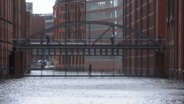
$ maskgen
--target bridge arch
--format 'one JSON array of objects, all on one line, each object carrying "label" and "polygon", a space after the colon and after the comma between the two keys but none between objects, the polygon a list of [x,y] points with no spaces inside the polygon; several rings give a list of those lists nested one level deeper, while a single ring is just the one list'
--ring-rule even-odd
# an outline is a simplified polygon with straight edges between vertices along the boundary
[{"label": "bridge arch", "polygon": [[[18,43],[16,46],[17,48],[21,48],[21,46],[23,46],[27,44],[31,39],[32,38],[36,36],[42,35],[46,32],[52,31],[59,28],[62,28],[70,26],[79,25],[88,25],[90,27],[92,25],[101,25],[110,27],[108,29],[104,31],[105,32],[101,35],[95,40],[93,44],[101,38],[102,38],[103,35],[105,35],[106,32],[111,29],[114,30],[116,28],[122,29],[122,31],[128,31],[134,34],[128,39],[131,40],[139,40],[143,39],[147,41],[149,41],[147,42],[151,44],[146,44],[148,49],[150,47],[148,46],[153,46],[154,48],[163,49],[164,47],[158,40],[153,37],[152,37],[147,34],[145,34],[129,27],[122,25],[113,23],[97,21],[80,21],[78,22],[74,22],[60,23],[59,25],[51,27],[47,29],[45,29],[39,32],[34,34],[19,42]],[[129,46],[134,45],[134,48],[140,48],[141,45],[135,44],[123,44],[123,41],[127,40],[126,39],[124,36],[121,41],[117,42],[120,44]],[[89,27],[89,31],[91,31],[90,29]],[[113,32],[112,34],[114,34]]]},{"label": "bridge arch", "polygon": [[[24,40],[18,42],[15,46],[16,49],[21,50],[25,49],[36,50],[34,53],[33,50],[31,56],[50,56],[48,55],[62,57],[64,61],[64,66],[63,70],[65,71],[65,75],[68,70],[68,60],[70,60],[71,56],[83,57],[90,56],[90,57],[95,56],[106,56],[113,57],[112,66],[113,67],[111,71],[113,76],[115,75],[115,72],[120,72],[122,75],[122,73],[127,74],[131,72],[131,70],[134,70],[134,73],[142,73],[141,75],[143,75],[143,66],[148,68],[147,72],[153,72],[153,70],[149,69],[149,64],[152,63],[154,68],[160,67],[158,63],[162,59],[158,59],[164,56],[157,51],[161,51],[160,52],[164,49],[164,46],[156,39],[155,38],[131,28],[123,25],[112,23],[96,21],[79,21],[81,22],[76,22],[62,23],[56,26],[46,29],[43,30],[30,36]],[[82,39],[77,43],[71,43],[66,41],[66,43],[42,44],[32,44],[28,41],[31,41],[31,38],[38,36],[41,36],[45,34],[45,32],[53,31],[56,29],[75,26],[76,25],[83,25],[87,27],[89,27],[85,30],[89,32],[88,35],[90,35],[91,27],[91,26],[96,25],[100,25],[107,27],[102,33],[102,34],[98,36],[98,37],[91,41],[86,38]],[[103,40],[103,36],[107,34],[108,30],[113,35],[111,36],[115,36],[116,29],[118,29],[122,30],[122,37],[117,39],[116,37],[116,39],[109,37],[108,42],[104,42],[104,44],[100,44],[100,40]],[[114,65],[114,56],[117,57],[122,57],[121,62],[123,62],[119,64],[122,64],[121,69],[116,70],[116,65]],[[144,66],[144,61],[143,61],[146,56],[146,60],[148,65]],[[123,33],[128,31],[129,32],[129,36],[125,36]],[[140,67],[139,68],[131,69],[132,66],[136,67]],[[147,53],[144,57],[143,53]],[[50,52],[46,52],[44,51],[49,51]],[[101,70],[99,71],[103,71],[105,70]]]}]

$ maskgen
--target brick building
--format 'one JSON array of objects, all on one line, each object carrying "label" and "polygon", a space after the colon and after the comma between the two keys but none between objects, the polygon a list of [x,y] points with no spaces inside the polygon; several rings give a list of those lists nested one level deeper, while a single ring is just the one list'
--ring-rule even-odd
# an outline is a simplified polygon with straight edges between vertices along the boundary
[{"label": "brick building", "polygon": [[166,35],[167,33],[166,39],[167,43],[166,46],[167,52],[167,56],[166,60],[168,60],[167,63],[167,67],[169,76],[173,78],[182,79],[184,79],[184,45],[184,36],[183,38],[184,30],[184,1],[182,0],[167,0],[167,13],[166,20],[167,24],[166,27]]},{"label": "brick building", "polygon": [[[13,38],[13,14],[12,12],[13,8],[12,3],[13,1],[6,2],[8,1],[6,0],[1,0],[0,3],[0,41],[1,39],[0,46],[0,76],[3,76],[7,74],[8,70],[8,57],[12,50],[12,44],[10,44],[6,43],[9,42],[11,43]],[[4,43],[3,41],[4,39]]]},{"label": "brick building", "polygon": [[[166,23],[165,19],[166,15],[166,0],[123,0],[123,17],[124,25],[132,28],[147,35],[152,37],[162,43],[165,44],[166,34]],[[163,57],[165,56],[165,52],[164,55],[159,53],[158,50],[143,49],[139,49],[133,50],[134,49],[130,49],[124,51],[123,65],[124,73],[128,75],[149,76],[162,76],[166,75],[163,73],[165,69],[165,61]],[[139,41],[134,41],[130,40],[125,42],[129,43],[136,42],[140,42],[140,44],[147,44],[149,43],[143,40]],[[124,32],[125,39],[129,37],[131,37],[132,33],[125,31]]]},{"label": "brick building", "polygon": [[36,37],[33,38],[36,39],[40,40],[40,35],[38,34],[39,35],[36,34],[39,32],[45,29],[45,19],[43,15],[39,14],[32,14],[30,17],[30,35],[36,35],[38,35]]},{"label": "brick building", "polygon": [[[122,18],[122,4],[123,0],[87,0],[86,3],[86,20],[89,21],[95,21],[108,22],[117,24],[121,24],[123,23]],[[93,70],[101,71],[112,72],[114,68],[116,72],[121,72],[122,70],[122,57],[112,56],[86,56],[85,59],[86,68],[88,68],[89,64],[91,64]],[[98,25],[91,25],[90,37],[93,41],[101,36],[105,30],[106,31],[110,27]],[[109,30],[103,37],[102,41],[107,41],[106,45],[111,43],[110,39],[112,35],[112,30]],[[116,37],[114,38],[117,39],[122,38],[122,30],[118,30],[116,27],[115,33]],[[86,30],[87,36],[86,35],[87,39],[89,36],[88,32],[90,31]]]},{"label": "brick building", "polygon": [[[46,42],[46,38],[45,34],[37,34],[40,32],[44,30],[45,28],[45,19],[43,15],[41,14],[31,14],[30,17],[30,33],[31,39],[30,44],[45,44]],[[41,55],[37,55],[39,56],[29,56],[29,59],[26,59],[31,61],[26,64],[31,65],[32,68],[32,66],[33,60],[37,61],[40,60],[44,60],[47,58]],[[34,49],[32,49],[30,53],[30,51],[27,52],[31,54],[28,55],[30,55],[38,51],[40,52],[44,50],[38,49],[40,50]]]},{"label": "brick building", "polygon": [[[50,28],[54,26],[54,18],[53,13],[47,13],[49,14],[44,14],[45,22],[45,29],[46,29]],[[50,39],[51,43],[52,42],[53,36],[53,31],[49,31],[44,34]]]},{"label": "brick building", "polygon": [[[1,0],[0,3],[0,41],[0,76],[5,76],[11,71],[7,70],[9,69],[11,65],[10,64],[12,60],[12,58],[10,58],[10,54],[11,55],[13,50],[12,46],[13,40],[18,40],[18,41],[24,38],[25,38],[26,34],[26,28],[25,30],[26,24],[26,7],[25,0]],[[15,62],[15,64],[19,64],[17,63]],[[21,68],[23,67],[25,66],[21,66]]]},{"label": "brick building", "polygon": [[[85,0],[56,0],[54,7],[54,26],[56,26],[62,23],[74,22],[81,21],[85,21]],[[76,42],[85,37],[85,33],[86,29],[85,25],[74,25],[76,26],[69,27],[65,26],[64,28],[58,28],[54,30],[54,40],[62,43],[71,42]],[[58,64],[57,66],[62,68],[65,67],[71,67],[68,69],[72,69],[72,67],[76,68],[77,67],[80,69],[84,67],[84,57],[82,56],[74,56],[64,55],[66,56],[56,57],[57,64]]]},{"label": "brick building", "polygon": [[[124,25],[128,26],[143,33],[153,37],[158,41],[162,43],[165,47],[164,51],[158,54],[158,50],[126,50],[125,52],[125,56],[123,66],[124,64],[124,73],[132,75],[149,76],[160,76],[158,77],[165,76],[175,78],[184,78],[183,71],[183,61],[183,48],[183,43],[184,19],[183,13],[184,7],[184,2],[181,0],[124,0],[123,5],[123,12],[124,18],[123,16]],[[129,33],[125,31],[124,33],[125,37],[128,37],[130,33]],[[126,41],[129,42],[133,42],[131,41]]]}]

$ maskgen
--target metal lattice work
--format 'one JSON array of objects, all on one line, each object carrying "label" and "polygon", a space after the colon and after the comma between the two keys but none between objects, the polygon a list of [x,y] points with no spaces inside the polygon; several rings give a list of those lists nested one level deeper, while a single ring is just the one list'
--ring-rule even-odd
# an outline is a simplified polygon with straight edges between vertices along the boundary
[{"label": "metal lattice work", "polygon": [[[36,57],[42,60],[52,57],[61,61],[62,64],[60,64],[52,70],[51,75],[60,76],[75,76],[81,75],[79,76],[86,75],[93,75],[100,76],[104,75],[109,76],[122,76],[125,71],[123,65],[127,64],[126,63],[124,55],[126,55],[125,50],[162,50],[163,46],[155,39],[146,34],[146,35],[130,28],[122,25],[112,23],[93,21],[83,21],[79,22],[61,23],[60,25],[49,28],[31,36],[24,40],[18,42],[15,46],[18,49],[24,49],[31,50],[31,56]],[[69,37],[64,34],[63,38],[59,39],[53,38],[51,42],[48,42],[48,40],[44,40],[44,33],[49,31],[53,31],[59,28],[71,28],[76,25],[80,25],[86,28],[85,36],[81,36],[81,38]],[[102,68],[103,63],[92,69],[91,61],[92,63],[99,57],[109,57],[109,61],[105,60],[106,64],[103,65],[110,65],[111,68]],[[98,27],[98,26],[106,28],[105,31],[99,31],[100,34],[94,35],[91,27]],[[129,37],[125,37],[122,32],[128,32],[130,33]],[[32,38],[39,35],[40,36],[40,40],[32,40]],[[43,67],[40,67],[41,75],[43,74],[42,71],[44,72]],[[80,57],[78,62],[77,57]],[[119,30],[122,33],[118,33]],[[57,70],[62,72],[56,72]],[[122,67],[117,67],[119,65]],[[96,64],[98,64],[98,60]],[[36,68],[31,68],[34,69]]]},{"label": "metal lattice work", "polygon": [[[24,40],[19,42],[19,44],[15,47],[20,48],[47,48],[45,49],[52,48],[58,48],[56,47],[64,48],[65,46],[65,50],[67,48],[72,48],[76,47],[76,49],[83,47],[103,48],[107,47],[110,49],[114,47],[115,48],[128,49],[147,48],[158,49],[162,49],[163,47],[157,40],[152,37],[149,36],[130,28],[122,25],[104,22],[92,21],[85,21],[81,22],[78,22],[62,23],[60,25],[43,30],[42,31],[31,36]],[[52,44],[46,45],[48,44],[41,44],[37,45],[33,44],[28,44],[33,37],[39,35],[44,35],[45,32],[52,31],[55,29],[59,28],[63,28],[67,26],[70,27],[74,26],[77,25],[88,25],[89,29],[88,32],[89,32],[92,30],[90,29],[91,25],[99,25],[108,26],[110,27],[95,39],[90,39],[90,33],[88,33],[88,37],[86,34],[86,37],[81,37],[77,43],[76,45],[74,41],[73,43],[72,39],[63,39],[59,41],[56,41]],[[123,34],[121,38],[115,38],[116,34],[115,35],[116,31],[115,29],[120,29],[123,31],[129,31],[131,35],[128,37],[123,37]],[[112,30],[111,37],[104,39],[103,36],[107,33],[105,32]],[[42,40],[43,39],[40,39],[40,43]],[[140,42],[140,41],[144,41],[145,42]],[[68,41],[69,40],[70,40],[72,41]],[[102,41],[99,40],[104,40]],[[100,41],[100,43],[98,42],[99,41]],[[71,45],[74,44],[75,44],[75,45]],[[128,41],[130,42],[127,42]]]}]

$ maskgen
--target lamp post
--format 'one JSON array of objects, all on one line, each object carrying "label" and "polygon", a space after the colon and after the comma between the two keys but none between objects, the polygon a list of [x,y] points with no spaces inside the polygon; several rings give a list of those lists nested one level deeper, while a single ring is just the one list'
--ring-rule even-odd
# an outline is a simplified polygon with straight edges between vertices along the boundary
[{"label": "lamp post", "polygon": [[[114,76],[114,49],[112,48],[111,53],[112,51],[113,64],[113,78]],[[110,38],[112,47],[115,45],[114,44],[114,34],[110,36],[112,37]]]}]

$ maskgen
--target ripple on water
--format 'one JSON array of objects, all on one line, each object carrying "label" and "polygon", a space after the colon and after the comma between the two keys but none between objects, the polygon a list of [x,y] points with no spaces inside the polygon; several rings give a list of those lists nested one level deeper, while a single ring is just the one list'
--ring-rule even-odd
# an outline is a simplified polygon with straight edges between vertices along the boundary
[{"label": "ripple on water", "polygon": [[0,84],[0,104],[61,104],[63,101],[66,104],[114,104],[116,101],[116,104],[171,104],[175,103],[178,104],[182,104],[184,101],[184,85],[183,83],[168,81],[169,80],[146,78],[125,78],[127,77],[119,78],[32,78],[26,77],[26,78],[7,80]]}]

